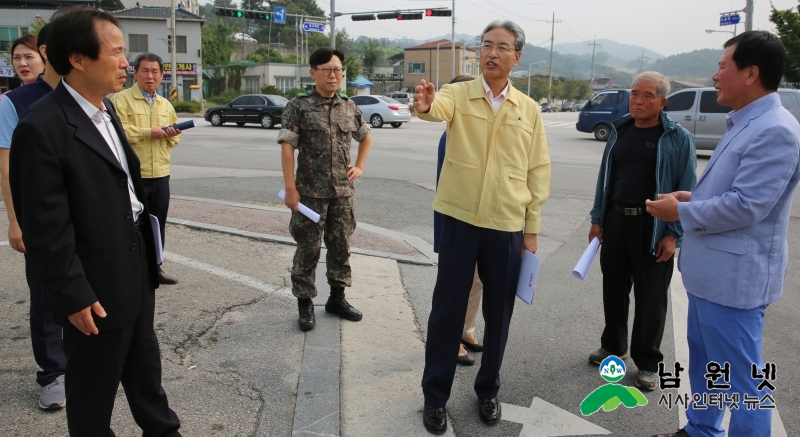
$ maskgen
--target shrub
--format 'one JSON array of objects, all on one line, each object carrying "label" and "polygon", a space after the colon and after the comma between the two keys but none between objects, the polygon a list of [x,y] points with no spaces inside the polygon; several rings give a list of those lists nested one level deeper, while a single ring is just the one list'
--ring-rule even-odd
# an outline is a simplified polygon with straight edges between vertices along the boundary
[{"label": "shrub", "polygon": [[265,85],[260,90],[262,94],[266,94],[273,95],[283,96],[283,94],[280,89],[273,85]]},{"label": "shrub", "polygon": [[241,95],[245,94],[245,92],[240,90],[230,90],[221,93],[211,98],[207,99],[211,101],[220,105],[224,105],[230,102]]},{"label": "shrub", "polygon": [[183,101],[179,102],[174,102],[173,105],[176,113],[199,113],[201,110],[201,103],[194,101]]},{"label": "shrub", "polygon": [[291,88],[293,89],[289,89],[285,94],[285,97],[288,99],[294,98],[297,94],[304,93],[306,92],[306,90],[301,88]]}]

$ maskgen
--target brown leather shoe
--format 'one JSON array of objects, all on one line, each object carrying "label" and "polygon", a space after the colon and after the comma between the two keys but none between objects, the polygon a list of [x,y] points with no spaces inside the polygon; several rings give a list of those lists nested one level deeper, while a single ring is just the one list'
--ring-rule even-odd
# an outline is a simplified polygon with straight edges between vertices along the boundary
[{"label": "brown leather shoe", "polygon": [[160,266],[158,276],[159,284],[172,285],[177,284],[178,280],[177,279],[172,277],[165,274],[161,268]]}]

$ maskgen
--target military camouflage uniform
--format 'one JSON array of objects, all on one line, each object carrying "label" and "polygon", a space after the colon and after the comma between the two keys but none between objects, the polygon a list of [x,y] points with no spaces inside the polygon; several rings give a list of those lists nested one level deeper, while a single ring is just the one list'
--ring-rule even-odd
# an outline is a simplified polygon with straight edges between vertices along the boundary
[{"label": "military camouflage uniform", "polygon": [[300,94],[288,103],[282,117],[282,128],[277,141],[289,143],[299,151],[295,184],[301,197],[300,202],[321,215],[320,223],[315,223],[298,212],[292,212],[290,231],[297,244],[291,274],[293,295],[300,299],[308,299],[316,296],[315,271],[320,255],[321,239],[323,232],[327,251],[327,279],[330,286],[345,287],[351,286],[350,251],[350,238],[356,226],[353,204],[354,188],[347,175],[350,156],[351,140],[362,141],[370,131],[358,107],[343,93],[338,93],[330,100],[313,91]]}]

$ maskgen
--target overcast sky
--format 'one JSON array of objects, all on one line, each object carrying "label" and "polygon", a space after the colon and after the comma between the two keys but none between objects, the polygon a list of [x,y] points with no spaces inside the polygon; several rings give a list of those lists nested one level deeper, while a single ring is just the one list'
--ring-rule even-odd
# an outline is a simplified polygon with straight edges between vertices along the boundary
[{"label": "overcast sky", "polygon": [[[580,42],[596,38],[606,38],[622,43],[639,45],[666,56],[703,48],[719,48],[731,34],[727,33],[705,33],[706,29],[733,31],[733,26],[719,27],[719,13],[744,9],[746,0],[494,0],[455,0],[456,33],[479,34],[486,24],[495,19],[512,19],[524,29],[528,43],[548,47],[552,27],[547,22],[555,11],[555,19],[562,22],[555,25],[555,42]],[[451,23],[448,17],[425,18],[418,21],[379,20],[353,23],[347,15],[336,19],[337,28],[345,27],[350,36],[426,39],[450,33]],[[452,0],[335,0],[336,12],[361,12],[374,10],[421,9],[431,7],[452,8]],[[755,0],[754,29],[775,30],[769,19],[770,0]],[[798,0],[771,0],[775,7],[781,9],[797,8]],[[330,0],[317,0],[318,5],[329,14]],[[744,31],[744,25],[739,23],[738,32]]]}]

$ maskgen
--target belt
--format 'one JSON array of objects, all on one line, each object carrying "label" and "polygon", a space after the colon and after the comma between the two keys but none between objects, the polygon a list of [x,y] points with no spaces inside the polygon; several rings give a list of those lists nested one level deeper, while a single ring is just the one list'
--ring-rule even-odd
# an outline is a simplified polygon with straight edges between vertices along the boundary
[{"label": "belt", "polygon": [[136,232],[140,232],[141,230],[142,225],[142,221],[140,217],[138,220],[134,222],[134,231]]},{"label": "belt", "polygon": [[636,216],[649,215],[644,207],[624,207],[615,203],[615,209],[623,213],[627,216]]}]

